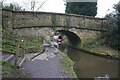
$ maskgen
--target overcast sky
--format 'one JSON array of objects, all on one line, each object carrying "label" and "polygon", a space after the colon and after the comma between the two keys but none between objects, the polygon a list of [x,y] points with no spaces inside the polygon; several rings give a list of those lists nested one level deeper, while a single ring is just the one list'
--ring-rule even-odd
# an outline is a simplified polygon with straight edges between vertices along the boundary
[{"label": "overcast sky", "polygon": [[[46,3],[41,7],[42,8],[38,10],[41,11],[50,12],[65,13],[65,5],[63,4],[65,4],[64,0],[47,0],[46,1]],[[102,18],[103,17],[108,13],[113,11],[113,7],[112,9],[114,3],[115,4],[119,2],[117,1],[120,1],[120,0],[102,0],[98,0],[98,1],[97,5],[98,3],[97,8],[98,6],[97,12],[97,16],[95,17],[101,17]],[[13,4],[13,2],[18,3],[22,6],[27,7],[29,10],[30,8],[30,1],[33,1],[31,0],[6,0],[6,3],[8,3],[12,2]],[[40,4],[38,3],[42,3],[44,1],[46,0],[44,0],[35,0],[38,2],[36,6],[37,9]]]}]

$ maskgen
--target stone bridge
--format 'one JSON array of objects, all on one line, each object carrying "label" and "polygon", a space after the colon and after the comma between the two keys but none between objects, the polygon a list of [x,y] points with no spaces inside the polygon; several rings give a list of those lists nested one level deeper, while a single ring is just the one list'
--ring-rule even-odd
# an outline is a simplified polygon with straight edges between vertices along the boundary
[{"label": "stone bridge", "polygon": [[[90,43],[98,39],[104,31],[106,31],[107,26],[107,22],[106,19],[101,18],[97,18],[86,16],[71,14],[54,13],[46,12],[41,12],[23,11],[14,11],[2,10],[2,22],[3,28],[7,28],[12,30],[19,36],[27,36],[33,38],[39,38],[39,39],[49,35],[56,30],[62,30],[59,32],[64,32],[66,36],[68,36],[70,40],[77,43],[75,39],[77,39],[78,36],[79,38],[81,43],[86,44]],[[65,33],[65,31],[68,32],[70,32],[70,34]],[[73,35],[76,34],[76,36]]]}]

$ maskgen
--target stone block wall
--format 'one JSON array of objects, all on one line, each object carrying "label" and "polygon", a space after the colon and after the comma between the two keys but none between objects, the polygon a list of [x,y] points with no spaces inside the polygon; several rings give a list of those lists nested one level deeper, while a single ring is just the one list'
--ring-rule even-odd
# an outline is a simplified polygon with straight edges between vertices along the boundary
[{"label": "stone block wall", "polygon": [[7,27],[20,28],[24,28],[39,27],[54,27],[52,26],[57,27],[69,27],[84,28],[90,29],[101,30],[105,30],[107,26],[107,21],[105,19],[101,18],[97,18],[85,16],[77,15],[69,14],[55,13],[39,12],[22,11],[9,11],[3,10],[3,27]]}]

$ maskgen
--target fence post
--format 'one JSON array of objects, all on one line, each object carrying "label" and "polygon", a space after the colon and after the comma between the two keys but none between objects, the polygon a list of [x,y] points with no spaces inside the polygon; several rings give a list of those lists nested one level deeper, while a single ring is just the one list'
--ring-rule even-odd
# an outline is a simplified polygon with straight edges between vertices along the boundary
[{"label": "fence post", "polygon": [[16,49],[15,60],[15,66],[17,67],[18,58],[19,52],[19,41],[17,41]]},{"label": "fence post", "polygon": [[24,40],[23,45],[23,58],[25,56],[26,48],[25,49],[26,45],[26,40]]}]

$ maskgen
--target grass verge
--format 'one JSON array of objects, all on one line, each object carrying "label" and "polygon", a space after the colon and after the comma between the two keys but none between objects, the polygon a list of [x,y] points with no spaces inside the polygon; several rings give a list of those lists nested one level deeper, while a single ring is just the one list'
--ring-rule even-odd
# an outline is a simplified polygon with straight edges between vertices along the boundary
[{"label": "grass verge", "polygon": [[20,70],[15,68],[15,65],[11,64],[10,63],[6,61],[3,61],[1,62],[2,66],[2,80],[7,80],[9,78],[29,78],[29,74],[26,72],[24,72]]},{"label": "grass verge", "polygon": [[66,54],[62,53],[61,52],[62,56],[60,58],[62,71],[64,74],[65,75],[69,78],[77,78],[77,76],[74,71],[73,68],[73,62]]},{"label": "grass verge", "polygon": [[94,44],[87,46],[86,46],[82,48],[91,52],[93,52],[99,54],[105,55],[118,56],[119,55],[119,51],[106,46],[98,44],[99,45]]},{"label": "grass verge", "polygon": [[5,78],[9,78],[13,76],[13,73],[12,75],[13,71],[14,67],[15,69],[15,65],[13,65],[6,61],[3,61],[1,62],[2,66],[2,77]]}]

